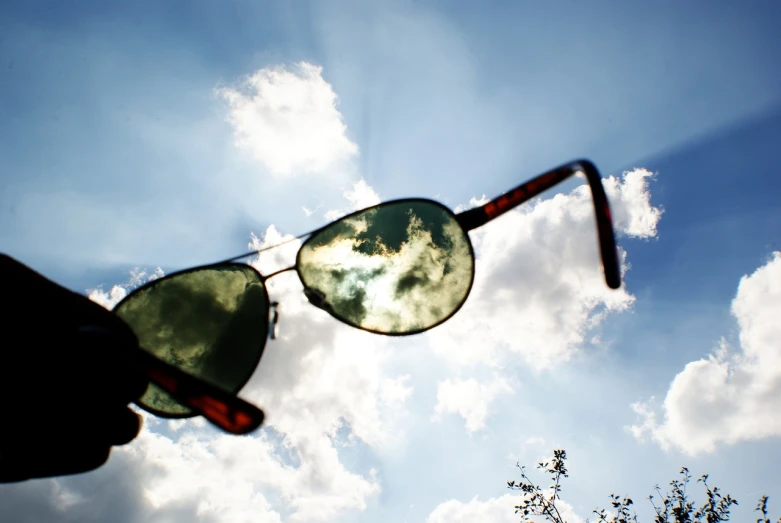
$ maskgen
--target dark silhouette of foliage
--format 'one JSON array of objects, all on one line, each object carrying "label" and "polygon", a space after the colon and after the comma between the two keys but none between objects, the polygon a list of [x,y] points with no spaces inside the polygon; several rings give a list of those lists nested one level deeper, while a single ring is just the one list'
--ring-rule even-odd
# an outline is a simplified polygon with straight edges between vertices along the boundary
[{"label": "dark silhouette of foliage", "polygon": [[[772,523],[768,516],[767,505],[768,500],[768,496],[763,495],[760,499],[754,511],[760,512],[760,517],[756,521],[756,523]],[[777,523],[781,523],[781,517],[779,517]]]},{"label": "dark silhouette of foliage", "polygon": [[[703,475],[696,481],[704,487],[706,500],[701,506],[697,507],[686,490],[692,478],[688,468],[682,467],[679,479],[673,479],[670,483],[670,492],[663,492],[658,485],[654,487],[656,495],[651,494],[648,498],[655,511],[654,523],[716,523],[729,521],[731,507],[738,504],[737,500],[724,493],[717,487],[711,487],[708,483],[708,474]],[[536,467],[550,477],[551,484],[545,489],[530,479],[524,466],[518,465],[520,472],[520,480],[507,481],[508,489],[521,492],[521,503],[515,506],[515,513],[520,515],[522,523],[532,522],[534,518],[542,517],[547,523],[567,523],[555,503],[561,499],[561,480],[568,477],[568,471],[565,464],[567,457],[565,450],[554,450],[552,461],[538,463]],[[597,523],[639,523],[637,515],[632,508],[635,502],[629,497],[610,494],[611,511],[601,508],[593,511],[597,518]],[[761,514],[755,523],[772,523],[768,516],[768,496],[762,496],[754,510]],[[775,522],[781,523],[781,517]]]}]

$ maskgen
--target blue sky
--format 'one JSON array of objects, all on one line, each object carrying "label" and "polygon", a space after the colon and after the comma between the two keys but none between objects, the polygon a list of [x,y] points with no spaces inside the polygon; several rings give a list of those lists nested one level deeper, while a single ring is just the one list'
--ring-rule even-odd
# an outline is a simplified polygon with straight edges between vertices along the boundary
[{"label": "blue sky", "polygon": [[[781,499],[781,484],[772,471],[781,467],[780,428],[771,418],[781,405],[781,388],[770,385],[766,397],[750,396],[745,380],[772,384],[781,373],[772,327],[750,321],[780,307],[774,252],[781,251],[781,188],[774,154],[781,138],[780,9],[774,2],[492,2],[194,2],[184,5],[162,2],[5,2],[0,9],[0,248],[76,291],[125,283],[132,269],[170,271],[238,254],[254,235],[297,234],[325,223],[325,211],[348,209],[376,197],[427,196],[453,206],[500,193],[543,170],[584,156],[616,183],[611,202],[626,219],[617,225],[630,268],[620,295],[595,286],[599,267],[590,263],[592,222],[573,218],[572,228],[553,227],[556,215],[581,205],[571,183],[555,190],[565,197],[502,219],[475,234],[481,285],[457,320],[425,335],[396,340],[361,335],[294,304],[283,318],[284,341],[271,343],[247,394],[270,412],[269,459],[294,464],[301,477],[331,473],[334,482],[290,488],[295,473],[278,465],[256,473],[271,478],[253,484],[267,516],[311,520],[306,504],[323,495],[339,521],[440,521],[456,503],[463,518],[494,520],[517,459],[532,464],[559,444],[570,452],[572,473],[564,497],[581,519],[618,489],[640,499],[686,464],[696,473],[707,472],[747,507],[762,493]],[[102,522],[100,509],[87,510],[96,480],[125,472],[137,481],[137,521],[180,515],[184,522],[197,497],[177,470],[233,474],[226,464],[177,455],[170,441],[189,434],[181,449],[238,445],[194,424],[175,429],[149,419],[144,440],[115,455],[105,471],[55,483],[75,496],[68,515],[85,510]],[[36,482],[0,491],[30,501],[14,505],[20,515],[60,503],[51,482]],[[583,282],[560,297],[550,290],[561,284],[527,268],[535,260]],[[518,233],[537,227],[567,254],[541,254]],[[733,372],[706,407],[696,386],[725,367]],[[346,372],[361,384],[370,404],[357,404],[338,387]],[[240,521],[238,513],[221,511],[218,491],[200,520]],[[148,455],[162,445],[170,452],[163,477],[151,471]],[[258,110],[268,100],[292,103],[296,120]],[[300,394],[302,375],[314,381],[323,403],[305,403]],[[651,419],[633,411],[632,404],[656,411],[658,418],[635,436],[626,428]],[[519,318],[531,318],[529,339],[516,340],[507,330]],[[528,263],[505,264],[497,247],[503,241]],[[675,424],[676,412],[707,412],[697,423]],[[275,290],[296,304],[296,282],[281,282]],[[458,394],[482,398],[467,411],[456,408]],[[287,95],[298,89],[317,97],[309,105]],[[507,288],[517,300],[500,308],[498,290]],[[368,188],[352,199],[344,196],[362,178]],[[731,348],[726,357],[712,357],[724,336]],[[280,74],[276,90],[261,81],[271,70]],[[305,369],[306,358],[322,358],[325,370]],[[766,434],[751,425],[747,411],[768,428]],[[266,92],[241,83],[258,77]],[[614,308],[603,319],[594,316],[611,302]],[[756,361],[777,374],[756,374]]]}]

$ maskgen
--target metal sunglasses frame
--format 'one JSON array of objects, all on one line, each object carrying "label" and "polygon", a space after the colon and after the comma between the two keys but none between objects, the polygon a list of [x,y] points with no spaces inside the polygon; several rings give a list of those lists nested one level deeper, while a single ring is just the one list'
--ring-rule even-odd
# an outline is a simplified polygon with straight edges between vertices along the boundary
[{"label": "metal sunglasses frame", "polygon": [[[610,206],[601,181],[601,174],[590,160],[578,159],[541,174],[480,206],[457,213],[437,201],[423,198],[404,198],[391,200],[351,213],[314,230],[269,247],[244,253],[219,262],[190,268],[175,272],[137,288],[117,304],[117,308],[137,292],[158,284],[164,280],[195,271],[234,264],[241,260],[301,239],[314,237],[320,232],[343,220],[395,203],[412,202],[426,203],[439,207],[452,216],[463,231],[468,243],[471,257],[475,259],[474,250],[468,232],[482,226],[578,173],[584,174],[590,188],[594,206],[601,259],[606,283],[612,290],[621,287],[621,275]],[[224,430],[237,434],[247,433],[260,426],[263,420],[263,411],[235,396],[250,378],[260,361],[266,345],[265,340],[258,352],[257,360],[252,368],[248,369],[247,376],[233,391],[224,391],[202,380],[191,376],[143,351],[143,368],[149,379],[182,403],[192,409],[193,413],[179,415],[157,411],[143,406],[145,410],[166,418],[183,418],[202,415]],[[435,324],[415,330],[389,333],[362,327],[333,312],[319,291],[307,287],[299,270],[299,258],[307,239],[299,248],[294,265],[264,275],[247,264],[239,264],[256,272],[266,294],[268,304],[265,321],[269,322],[272,309],[276,320],[276,302],[268,302],[268,290],[264,282],[279,274],[295,270],[304,287],[304,291],[310,303],[326,311],[339,321],[368,332],[392,336],[412,335],[435,328],[454,316],[468,299],[474,279],[474,271],[463,299],[453,311]],[[272,327],[268,335],[274,340],[276,330]]]}]

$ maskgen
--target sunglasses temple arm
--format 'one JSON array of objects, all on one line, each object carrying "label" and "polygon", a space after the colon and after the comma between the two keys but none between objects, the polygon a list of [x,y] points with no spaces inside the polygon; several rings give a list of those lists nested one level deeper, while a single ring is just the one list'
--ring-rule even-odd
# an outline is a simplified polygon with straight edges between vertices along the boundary
[{"label": "sunglasses temple arm", "polygon": [[595,213],[602,262],[607,285],[613,289],[621,288],[621,273],[610,205],[603,187],[601,175],[593,163],[587,160],[580,160],[573,165],[580,167],[585,174],[591,190]]},{"label": "sunglasses temple arm", "polygon": [[478,228],[569,178],[577,172],[584,172],[590,187],[594,204],[601,256],[606,282],[610,288],[616,289],[621,286],[620,271],[610,208],[601,180],[601,176],[593,163],[587,160],[577,160],[542,174],[503,194],[481,206],[462,212],[455,216],[464,230],[468,231]]},{"label": "sunglasses temple arm", "polygon": [[162,361],[143,350],[138,350],[138,363],[145,376],[153,383],[188,407],[194,410],[218,427],[230,433],[240,435],[249,433],[260,427],[264,419],[263,411],[251,404],[206,382],[196,378]]}]

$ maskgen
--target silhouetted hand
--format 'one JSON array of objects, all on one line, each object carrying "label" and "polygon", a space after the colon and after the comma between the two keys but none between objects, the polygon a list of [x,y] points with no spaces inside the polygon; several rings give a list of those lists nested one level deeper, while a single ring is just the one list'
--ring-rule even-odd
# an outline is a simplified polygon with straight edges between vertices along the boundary
[{"label": "silhouetted hand", "polygon": [[84,296],[63,288],[10,257],[0,254],[0,371],[0,483],[85,472],[97,468],[107,461],[112,446],[128,443],[138,435],[142,420],[127,405],[145,391],[147,383],[134,364],[132,351],[138,350],[138,341],[128,326],[113,314]]}]

